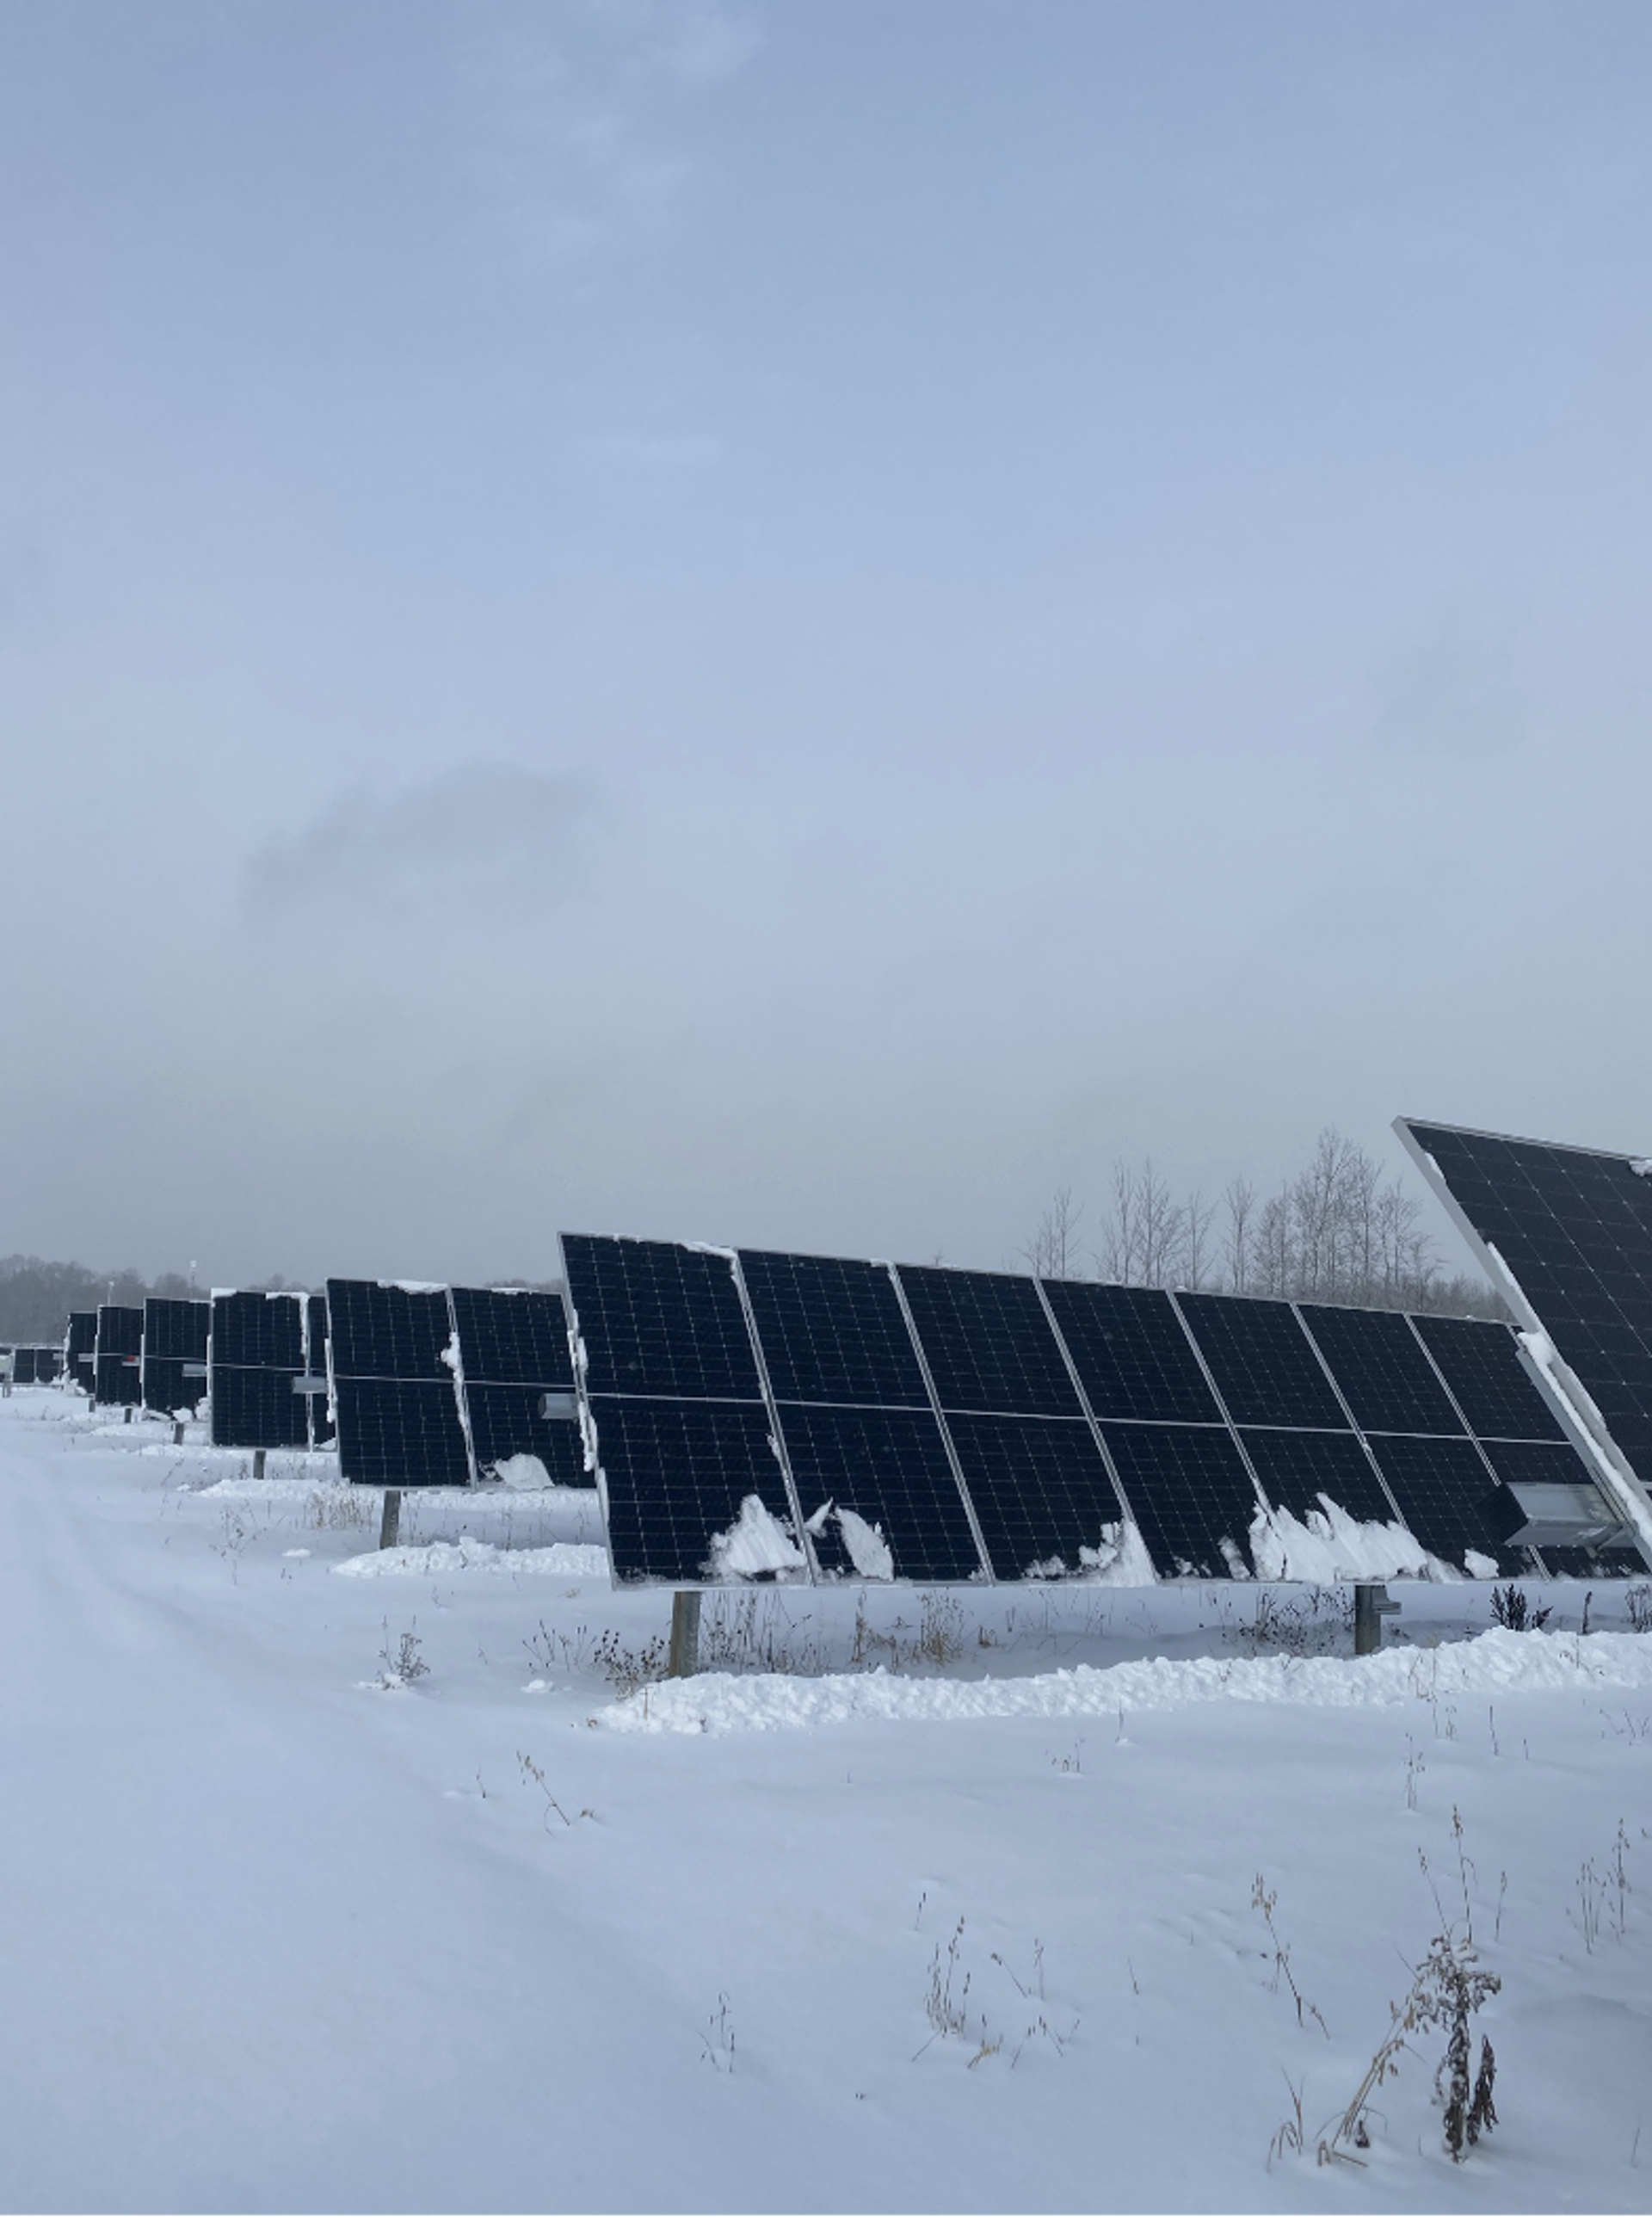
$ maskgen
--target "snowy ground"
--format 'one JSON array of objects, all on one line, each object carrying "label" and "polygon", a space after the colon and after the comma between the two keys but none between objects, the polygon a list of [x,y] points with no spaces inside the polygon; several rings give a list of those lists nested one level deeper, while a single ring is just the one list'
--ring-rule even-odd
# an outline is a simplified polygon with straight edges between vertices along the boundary
[{"label": "snowy ground", "polygon": [[[7,1681],[3,2200],[10,2209],[1645,2209],[1652,2200],[1652,1636],[1630,1634],[1627,1590],[1583,1592],[1557,1584],[1547,1633],[1489,1633],[1484,1587],[1408,1588],[1398,1648],[1353,1662],[1338,1595],[1245,1589],[747,1592],[707,1610],[706,1647],[729,1670],[617,1695],[667,1628],[666,1595],[610,1591],[591,1504],[555,1493],[409,1498],[402,1549],[377,1557],[379,1498],[338,1487],[330,1460],[271,1457],[269,1476],[155,1426],[96,1425],[76,1398],[27,1389],[0,1405],[0,1630]],[[1499,2125],[1461,2168],[1442,2155],[1431,2036],[1375,2094],[1362,2163],[1315,2164],[1315,2132],[1342,2113],[1435,1932],[1467,1920],[1501,1989],[1482,2016],[1497,2052]],[[1309,2150],[1269,2154],[1298,2091]],[[1253,1901],[1261,1876],[1287,1966]]]}]

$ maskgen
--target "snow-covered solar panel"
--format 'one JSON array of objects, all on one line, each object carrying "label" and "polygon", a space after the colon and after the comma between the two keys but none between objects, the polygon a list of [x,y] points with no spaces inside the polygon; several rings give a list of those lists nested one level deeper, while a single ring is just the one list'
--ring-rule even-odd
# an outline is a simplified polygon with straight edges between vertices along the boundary
[{"label": "snow-covered solar panel", "polygon": [[94,1358],[97,1315],[95,1311],[70,1312],[65,1345],[65,1367],[75,1386],[90,1396],[94,1387]]},{"label": "snow-covered solar panel", "polygon": [[1234,1436],[1226,1427],[1104,1421],[1100,1428],[1135,1521],[1160,1580],[1248,1578],[1253,1572],[1250,1530],[1261,1506]]},{"label": "snow-covered solar panel", "polygon": [[[537,1458],[549,1480],[560,1486],[588,1484],[579,1426],[573,1412],[573,1369],[564,1301],[557,1290],[481,1290],[458,1286],[450,1291],[466,1409],[478,1475],[487,1478],[520,1456]],[[547,1416],[547,1398],[554,1411],[566,1405],[566,1416]]]},{"label": "snow-covered solar panel", "polygon": [[1002,1581],[1082,1576],[1117,1567],[1126,1548],[1125,1511],[1092,1428],[1086,1418],[967,1412],[948,1415],[948,1424],[967,1481],[972,1503],[995,1577]]},{"label": "snow-covered solar panel", "polygon": [[1251,1428],[1240,1430],[1240,1438],[1270,1504],[1303,1522],[1324,1511],[1324,1498],[1357,1523],[1380,1524],[1393,1522],[1399,1515],[1364,1448],[1354,1433]]}]

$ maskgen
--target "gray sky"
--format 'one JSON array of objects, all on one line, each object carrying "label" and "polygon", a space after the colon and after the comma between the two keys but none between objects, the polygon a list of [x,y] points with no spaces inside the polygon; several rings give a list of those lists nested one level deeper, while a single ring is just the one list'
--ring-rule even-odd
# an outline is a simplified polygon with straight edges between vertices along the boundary
[{"label": "gray sky", "polygon": [[1280,1177],[1333,1120],[1400,1170],[1394,1112],[1648,1149],[1652,479],[1652,10],[1643,3],[1050,0],[3,0],[0,34],[0,933],[11,963],[0,1084],[1,1246],[208,1276],[546,1273],[558,1225],[1004,1263],[1060,1180],[1098,1202],[1112,1159],[1150,1151],[1178,1184]]}]

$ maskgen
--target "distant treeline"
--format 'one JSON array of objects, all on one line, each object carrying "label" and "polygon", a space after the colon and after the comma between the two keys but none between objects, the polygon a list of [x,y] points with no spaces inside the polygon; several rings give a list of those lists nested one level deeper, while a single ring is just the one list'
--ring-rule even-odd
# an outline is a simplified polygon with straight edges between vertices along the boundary
[{"label": "distant treeline", "polygon": [[77,1262],[59,1262],[19,1254],[0,1259],[0,1342],[56,1342],[63,1339],[70,1311],[89,1311],[105,1302],[139,1307],[148,1296],[184,1299],[203,1293],[178,1273],[168,1273],[150,1283],[131,1268],[112,1273],[98,1273]]},{"label": "distant treeline", "polygon": [[1479,1273],[1446,1273],[1431,1237],[1417,1225],[1423,1204],[1398,1179],[1384,1183],[1380,1166],[1365,1152],[1331,1127],[1321,1133],[1311,1163],[1267,1197],[1244,1179],[1232,1180],[1219,1198],[1174,1195],[1150,1163],[1115,1165],[1105,1204],[1092,1223],[1070,1187],[1060,1188],[1022,1254],[1042,1276],[1212,1291],[1359,1306],[1506,1318],[1510,1313],[1495,1291]]}]

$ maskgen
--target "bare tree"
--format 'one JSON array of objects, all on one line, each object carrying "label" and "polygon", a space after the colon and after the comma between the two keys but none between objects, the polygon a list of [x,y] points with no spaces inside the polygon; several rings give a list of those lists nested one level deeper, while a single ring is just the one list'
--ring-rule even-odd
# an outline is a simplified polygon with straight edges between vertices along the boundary
[{"label": "bare tree", "polygon": [[1020,1253],[1034,1273],[1040,1278],[1064,1279],[1081,1277],[1078,1244],[1083,1217],[1082,1208],[1075,1203],[1070,1185],[1064,1184],[1056,1189],[1050,1203],[1042,1214],[1034,1236]]},{"label": "bare tree", "polygon": [[1256,1197],[1255,1186],[1242,1176],[1235,1176],[1224,1192],[1227,1221],[1223,1246],[1229,1286],[1235,1293],[1247,1293],[1249,1284],[1250,1249]]}]

